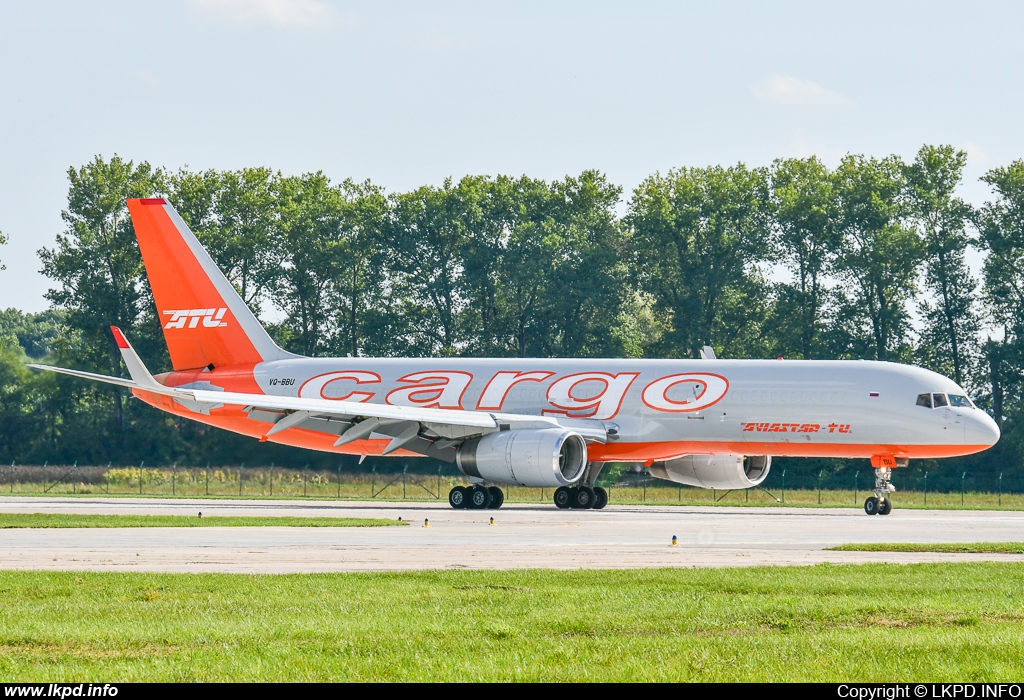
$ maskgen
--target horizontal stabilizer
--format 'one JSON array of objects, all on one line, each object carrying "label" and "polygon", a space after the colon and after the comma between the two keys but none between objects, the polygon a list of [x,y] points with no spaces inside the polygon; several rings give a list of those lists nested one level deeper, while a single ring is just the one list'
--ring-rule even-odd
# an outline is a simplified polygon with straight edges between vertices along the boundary
[{"label": "horizontal stabilizer", "polygon": [[131,389],[138,388],[138,385],[133,381],[125,379],[83,371],[47,365],[35,364],[28,364],[27,366],[33,369],[49,371],[66,375],[119,386]]}]

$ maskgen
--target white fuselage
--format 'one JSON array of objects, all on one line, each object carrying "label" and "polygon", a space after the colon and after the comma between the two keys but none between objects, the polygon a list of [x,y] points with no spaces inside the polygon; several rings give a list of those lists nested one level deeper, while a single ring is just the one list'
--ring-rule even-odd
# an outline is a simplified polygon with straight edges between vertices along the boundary
[{"label": "white fuselage", "polygon": [[[426,407],[555,416],[561,420],[584,419],[610,426],[618,438],[593,450],[592,459],[631,461],[662,460],[693,452],[806,456],[847,456],[943,457],[980,451],[998,440],[999,430],[987,414],[971,406],[930,408],[916,405],[922,394],[965,395],[952,380],[922,368],[885,362],[853,361],[558,359],[424,359],[302,358],[259,363],[251,375],[262,392],[274,395]],[[219,371],[203,377],[216,386]]]}]

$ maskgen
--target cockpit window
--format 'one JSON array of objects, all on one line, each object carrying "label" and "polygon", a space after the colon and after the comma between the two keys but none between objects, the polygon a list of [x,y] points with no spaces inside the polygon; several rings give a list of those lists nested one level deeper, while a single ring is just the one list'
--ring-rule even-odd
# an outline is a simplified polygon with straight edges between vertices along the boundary
[{"label": "cockpit window", "polygon": [[935,408],[944,407],[948,405],[947,399],[945,394],[935,393],[937,394],[933,394],[933,404]]},{"label": "cockpit window", "polygon": [[963,395],[957,395],[949,394],[949,400],[951,407],[968,408],[972,407],[972,403],[968,397]]},{"label": "cockpit window", "polygon": [[917,397],[916,406],[922,406],[928,408],[932,408],[932,400],[930,394],[922,394]]}]

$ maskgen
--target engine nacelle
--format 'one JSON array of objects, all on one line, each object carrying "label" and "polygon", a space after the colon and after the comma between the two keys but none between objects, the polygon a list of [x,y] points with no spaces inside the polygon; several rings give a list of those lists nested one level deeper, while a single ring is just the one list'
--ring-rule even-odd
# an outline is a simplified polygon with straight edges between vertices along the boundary
[{"label": "engine nacelle", "polygon": [[649,468],[649,472],[655,477],[683,484],[707,489],[736,490],[751,488],[761,484],[770,472],[771,456],[709,455],[688,455],[683,457],[664,462],[657,463]]},{"label": "engine nacelle", "polygon": [[501,483],[532,487],[558,487],[575,483],[582,476],[587,463],[587,449],[585,440],[578,434],[569,430],[554,428],[522,429],[500,431],[463,443],[456,452],[456,464],[465,475]]}]

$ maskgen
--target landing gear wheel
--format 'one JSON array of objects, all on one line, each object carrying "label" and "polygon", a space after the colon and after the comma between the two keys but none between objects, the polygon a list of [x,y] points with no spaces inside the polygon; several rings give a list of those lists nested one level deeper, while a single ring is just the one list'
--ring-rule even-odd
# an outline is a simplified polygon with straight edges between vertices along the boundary
[{"label": "landing gear wheel", "polygon": [[448,499],[450,506],[454,509],[462,509],[467,507],[468,503],[468,497],[467,488],[460,486],[455,486],[450,490]]},{"label": "landing gear wheel", "polygon": [[892,503],[889,498],[879,499],[878,512],[879,515],[887,515],[891,512],[892,508]]},{"label": "landing gear wheel", "polygon": [[555,505],[560,509],[565,509],[570,507],[570,488],[563,486],[555,490],[553,498]]},{"label": "landing gear wheel", "polygon": [[573,508],[582,509],[588,509],[593,507],[596,500],[596,495],[594,489],[589,487],[581,487],[573,489],[571,503]]},{"label": "landing gear wheel", "polygon": [[468,496],[469,507],[473,509],[486,509],[491,505],[492,499],[490,491],[485,487],[477,485],[470,488]]},{"label": "landing gear wheel", "polygon": [[608,492],[602,487],[594,487],[595,501],[592,509],[602,509],[608,504]]},{"label": "landing gear wheel", "polygon": [[879,499],[873,496],[867,498],[864,504],[864,509],[867,515],[874,515],[878,513],[880,506]]},{"label": "landing gear wheel", "polygon": [[491,503],[489,507],[491,509],[498,509],[503,505],[504,499],[503,491],[499,487],[491,486],[487,489],[491,496]]}]

